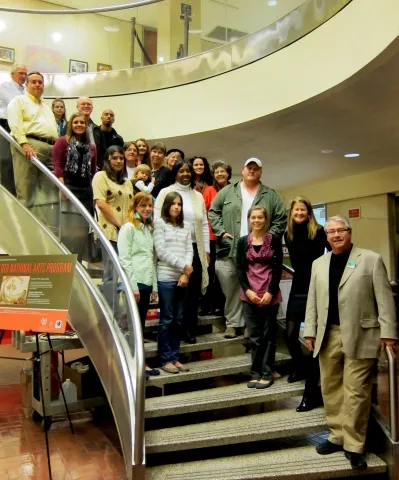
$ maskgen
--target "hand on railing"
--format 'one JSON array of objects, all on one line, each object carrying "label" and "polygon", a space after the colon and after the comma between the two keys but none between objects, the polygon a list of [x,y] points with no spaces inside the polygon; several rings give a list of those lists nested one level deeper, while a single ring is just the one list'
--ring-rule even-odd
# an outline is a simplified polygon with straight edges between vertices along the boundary
[{"label": "hand on railing", "polygon": [[381,345],[382,349],[387,349],[391,353],[394,358],[396,358],[397,342],[397,340],[393,339],[381,339]]},{"label": "hand on railing", "polygon": [[388,360],[389,386],[389,394],[390,416],[390,437],[393,442],[397,442],[399,437],[399,429],[398,420],[399,416],[398,393],[397,365],[397,361],[393,352],[394,348],[390,348],[386,343],[387,340],[394,341],[396,347],[396,340],[388,339],[381,339],[381,343],[385,346],[385,350]]}]

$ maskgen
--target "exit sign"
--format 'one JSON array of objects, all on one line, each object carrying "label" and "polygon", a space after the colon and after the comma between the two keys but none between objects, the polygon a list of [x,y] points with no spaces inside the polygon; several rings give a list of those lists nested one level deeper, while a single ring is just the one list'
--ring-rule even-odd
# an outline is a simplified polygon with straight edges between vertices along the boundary
[{"label": "exit sign", "polygon": [[353,208],[348,210],[348,216],[351,220],[352,219],[360,218],[360,207],[356,208]]}]

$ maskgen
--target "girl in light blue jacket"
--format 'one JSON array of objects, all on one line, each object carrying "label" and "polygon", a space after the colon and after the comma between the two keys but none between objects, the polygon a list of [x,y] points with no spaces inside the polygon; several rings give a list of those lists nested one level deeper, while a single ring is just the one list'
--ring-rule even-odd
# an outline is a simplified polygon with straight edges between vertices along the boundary
[{"label": "girl in light blue jacket", "polygon": [[[137,304],[143,331],[145,326],[145,320],[148,312],[150,301],[156,302],[158,295],[155,255],[154,252],[152,217],[153,213],[153,198],[149,193],[141,192],[134,196],[128,214],[128,220],[121,228],[118,237],[118,250],[121,265],[129,278],[131,287],[133,291]],[[160,372],[147,366],[146,371],[147,375],[158,375]]]}]

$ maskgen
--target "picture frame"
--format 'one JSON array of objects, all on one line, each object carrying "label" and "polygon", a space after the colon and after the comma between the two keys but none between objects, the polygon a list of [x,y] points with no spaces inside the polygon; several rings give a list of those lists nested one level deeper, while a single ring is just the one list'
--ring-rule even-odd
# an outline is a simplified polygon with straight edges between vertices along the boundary
[{"label": "picture frame", "polygon": [[0,62],[2,63],[13,64],[15,61],[15,49],[7,47],[1,46],[0,47]]},{"label": "picture frame", "polygon": [[70,59],[69,62],[69,73],[84,73],[88,72],[88,62],[84,62],[84,61]]},{"label": "picture frame", "polygon": [[97,70],[98,72],[107,71],[111,71],[112,69],[112,65],[101,63],[97,63]]}]

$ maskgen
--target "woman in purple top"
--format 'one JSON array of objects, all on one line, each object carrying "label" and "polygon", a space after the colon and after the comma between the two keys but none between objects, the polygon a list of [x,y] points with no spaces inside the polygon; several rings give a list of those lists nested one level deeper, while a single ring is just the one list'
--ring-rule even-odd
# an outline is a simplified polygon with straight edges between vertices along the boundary
[{"label": "woman in purple top", "polygon": [[270,387],[274,383],[273,368],[275,357],[276,333],[276,321],[279,305],[282,300],[279,284],[282,270],[282,247],[280,239],[267,232],[268,223],[266,210],[259,206],[253,206],[248,213],[249,235],[241,237],[238,242],[236,263],[237,273],[241,286],[240,297],[243,303],[243,311],[248,330],[252,356],[251,379],[247,387],[261,389]]}]

